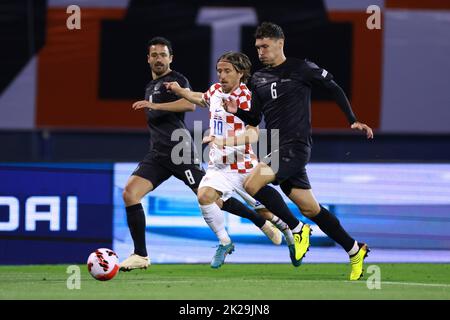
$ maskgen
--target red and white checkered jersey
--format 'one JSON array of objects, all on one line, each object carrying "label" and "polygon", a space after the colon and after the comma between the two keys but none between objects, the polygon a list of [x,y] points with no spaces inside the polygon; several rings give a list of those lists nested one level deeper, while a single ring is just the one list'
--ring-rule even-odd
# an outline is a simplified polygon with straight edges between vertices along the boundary
[{"label": "red and white checkered jersey", "polygon": [[[203,94],[204,101],[209,105],[210,115],[210,134],[219,137],[227,138],[242,135],[245,131],[245,123],[233,114],[225,111],[224,106],[224,100],[232,100],[236,101],[237,107],[245,110],[249,110],[251,106],[251,93],[245,84],[241,83],[232,93],[227,94],[223,92],[222,87],[220,83],[216,83],[210,87],[208,91]],[[257,158],[252,149],[251,144],[247,144],[233,147],[227,146],[222,147],[212,144],[209,154],[210,160],[209,165],[225,169],[228,171],[243,173],[249,173],[257,164]]]}]

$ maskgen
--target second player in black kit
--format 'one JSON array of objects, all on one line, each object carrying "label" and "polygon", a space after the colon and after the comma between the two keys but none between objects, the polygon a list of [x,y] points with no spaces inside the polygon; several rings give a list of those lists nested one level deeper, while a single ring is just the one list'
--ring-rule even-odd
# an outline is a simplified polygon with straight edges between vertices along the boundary
[{"label": "second player in black kit", "polygon": [[[338,219],[325,208],[319,205],[312,192],[306,169],[306,165],[310,159],[312,141],[311,136],[311,92],[313,85],[319,85],[327,89],[344,113],[352,129],[364,131],[369,139],[374,137],[370,127],[357,121],[344,92],[335,82],[332,75],[326,70],[309,61],[285,57],[283,49],[285,39],[282,29],[278,25],[266,22],[257,27],[255,45],[260,60],[266,67],[254,73],[250,81],[250,89],[252,93],[252,107],[250,111],[230,110],[250,125],[257,126],[260,122],[263,114],[266,124],[266,129],[279,129],[279,146],[272,149],[270,166],[262,162],[253,170],[245,184],[246,191],[270,210],[284,219],[289,210],[282,198],[265,185],[269,183],[279,184],[284,193],[297,205],[302,213],[313,221],[331,238],[341,245],[350,256],[351,268],[350,280],[357,280],[363,276],[363,261],[368,251],[367,245],[356,241],[344,230]],[[278,168],[273,165],[275,160],[279,161]],[[262,169],[268,169],[263,173]]]},{"label": "second player in black kit", "polygon": [[[196,189],[204,174],[204,170],[200,167],[197,152],[189,134],[183,135],[183,140],[187,143],[190,150],[189,163],[174,164],[171,158],[171,154],[174,147],[181,142],[172,140],[172,133],[178,129],[183,129],[183,132],[188,133],[187,129],[184,122],[185,112],[174,112],[145,108],[148,126],[150,133],[150,145],[148,153],[133,174],[150,180],[155,188],[173,175],[184,182],[190,188]],[[145,93],[145,100],[154,103],[167,103],[179,100],[179,97],[168,91],[162,83],[176,81],[183,87],[191,89],[188,80],[181,74],[173,70],[164,76],[153,80],[148,84]]]}]

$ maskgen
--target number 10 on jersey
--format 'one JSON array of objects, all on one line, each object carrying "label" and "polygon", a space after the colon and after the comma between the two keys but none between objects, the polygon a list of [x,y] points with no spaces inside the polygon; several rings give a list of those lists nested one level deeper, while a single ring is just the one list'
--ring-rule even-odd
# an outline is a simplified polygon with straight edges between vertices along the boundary
[{"label": "number 10 on jersey", "polygon": [[222,120],[218,120],[214,119],[214,135],[222,135],[223,133],[223,122]]}]

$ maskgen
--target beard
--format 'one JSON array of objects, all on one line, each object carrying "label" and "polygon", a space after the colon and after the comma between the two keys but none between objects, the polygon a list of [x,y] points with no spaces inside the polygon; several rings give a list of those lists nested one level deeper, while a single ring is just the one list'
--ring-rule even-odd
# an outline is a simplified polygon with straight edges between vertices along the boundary
[{"label": "beard", "polygon": [[167,65],[163,65],[157,64],[159,65],[155,65],[152,67],[152,71],[157,75],[160,75],[166,72],[168,68],[168,66]]}]

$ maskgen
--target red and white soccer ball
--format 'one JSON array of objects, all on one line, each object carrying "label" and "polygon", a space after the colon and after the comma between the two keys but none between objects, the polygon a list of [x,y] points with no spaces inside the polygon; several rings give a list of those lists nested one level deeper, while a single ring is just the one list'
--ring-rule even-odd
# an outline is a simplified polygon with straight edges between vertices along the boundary
[{"label": "red and white soccer ball", "polygon": [[97,280],[104,281],[111,280],[118,273],[119,267],[119,260],[117,254],[113,250],[106,248],[100,248],[90,254],[88,258],[87,265],[89,271],[92,276]]}]

